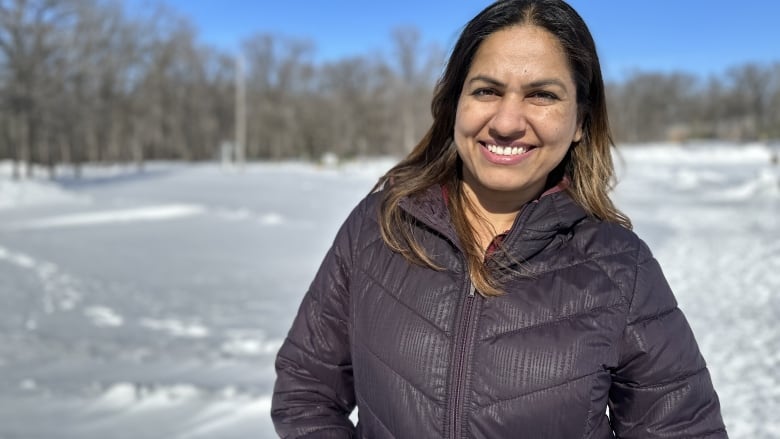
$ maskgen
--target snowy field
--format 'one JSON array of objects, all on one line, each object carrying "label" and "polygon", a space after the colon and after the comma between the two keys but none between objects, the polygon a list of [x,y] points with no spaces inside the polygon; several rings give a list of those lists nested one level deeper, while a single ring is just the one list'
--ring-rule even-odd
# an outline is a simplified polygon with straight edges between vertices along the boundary
[{"label": "snowy field", "polygon": [[[0,340],[0,439],[193,438],[275,438],[269,416],[274,356],[288,328],[299,301],[342,220],[392,161],[377,160],[326,168],[296,163],[248,165],[242,172],[213,165],[150,164],[142,174],[130,168],[86,168],[80,181],[65,174],[53,184],[42,178],[20,183],[10,181],[10,164],[0,162]],[[623,148],[616,199],[659,259],[709,363],[731,438],[780,439],[780,166],[771,164],[768,146],[707,145],[683,146],[660,145]]]}]

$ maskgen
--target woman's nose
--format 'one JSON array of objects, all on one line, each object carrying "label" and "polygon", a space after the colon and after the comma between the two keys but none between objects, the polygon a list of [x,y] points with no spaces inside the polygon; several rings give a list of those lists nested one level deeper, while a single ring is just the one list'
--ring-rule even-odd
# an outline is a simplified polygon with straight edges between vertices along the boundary
[{"label": "woman's nose", "polygon": [[512,139],[522,137],[525,132],[527,127],[526,110],[524,103],[520,98],[513,95],[505,95],[500,101],[490,122],[489,127],[494,136]]}]

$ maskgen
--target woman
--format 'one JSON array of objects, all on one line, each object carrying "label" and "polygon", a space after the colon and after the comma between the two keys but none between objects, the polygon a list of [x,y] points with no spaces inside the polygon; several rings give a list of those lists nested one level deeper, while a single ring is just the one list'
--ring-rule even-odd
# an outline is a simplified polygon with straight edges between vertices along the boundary
[{"label": "woman", "polygon": [[[593,39],[577,12],[559,0],[504,0],[487,7],[466,26],[438,83],[432,105],[434,123],[425,137],[404,160],[388,172],[346,220],[314,280],[278,357],[272,414],[278,433],[284,438],[608,438],[726,438],[716,394],[691,331],[649,249],[631,232],[629,219],[615,208],[607,194],[613,173],[603,81]],[[358,406],[360,420],[355,428],[347,416]]]}]

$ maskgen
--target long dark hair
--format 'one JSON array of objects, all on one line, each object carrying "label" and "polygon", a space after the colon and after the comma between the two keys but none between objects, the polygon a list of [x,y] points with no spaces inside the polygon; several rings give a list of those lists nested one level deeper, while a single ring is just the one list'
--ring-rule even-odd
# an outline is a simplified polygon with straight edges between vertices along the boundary
[{"label": "long dark hair", "polygon": [[565,173],[572,181],[567,191],[593,217],[631,227],[630,220],[614,206],[608,195],[613,185],[614,171],[611,154],[613,143],[609,128],[603,79],[594,41],[584,21],[572,7],[560,0],[502,0],[494,3],[482,11],[466,25],[453,49],[444,72],[436,86],[431,106],[433,117],[432,125],[424,137],[405,158],[380,179],[375,189],[383,188],[383,197],[379,217],[383,239],[389,247],[405,256],[410,262],[439,269],[415,239],[408,224],[410,220],[399,208],[400,199],[417,195],[432,185],[444,185],[449,195],[448,205],[462,249],[466,254],[472,279],[479,292],[485,295],[501,295],[500,284],[484,264],[484,251],[477,241],[474,229],[467,219],[466,213],[470,206],[462,191],[461,162],[452,139],[458,102],[463,85],[477,51],[487,37],[500,30],[516,25],[534,25],[545,29],[557,38],[567,57],[576,88],[579,120],[583,129],[583,135],[579,142],[572,144],[567,155],[549,178],[559,180]]}]

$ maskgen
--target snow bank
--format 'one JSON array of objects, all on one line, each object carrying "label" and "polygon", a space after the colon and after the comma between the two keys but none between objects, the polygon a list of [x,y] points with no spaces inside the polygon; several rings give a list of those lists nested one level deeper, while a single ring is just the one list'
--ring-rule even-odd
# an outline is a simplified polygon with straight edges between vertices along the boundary
[{"label": "snow bank", "polygon": [[202,206],[182,204],[147,206],[128,209],[101,211],[50,217],[22,223],[15,225],[21,229],[42,229],[51,228],[91,226],[110,223],[129,223],[141,221],[157,221],[175,219],[201,214],[206,210]]},{"label": "snow bank", "polygon": [[87,197],[64,190],[55,184],[38,180],[29,180],[14,181],[0,177],[0,209],[4,209],[62,204],[88,204],[90,200]]},{"label": "snow bank", "polygon": [[772,158],[778,152],[766,144],[758,143],[741,145],[737,144],[720,142],[702,142],[698,143],[676,144],[665,143],[632,145],[628,144],[618,145],[618,155],[635,165],[650,164],[655,166],[669,164],[677,165],[688,164],[698,165],[713,164],[732,165],[750,163],[759,163],[768,164]]}]

